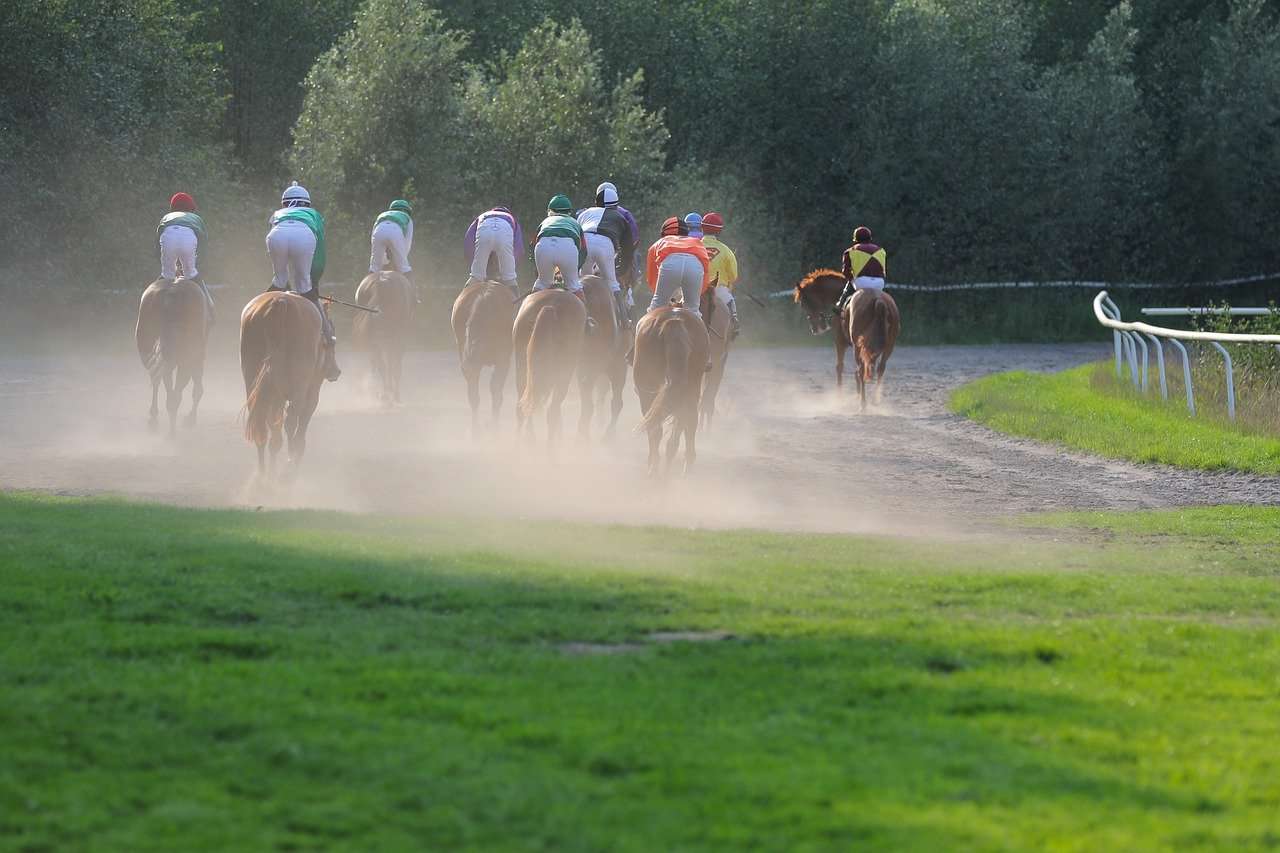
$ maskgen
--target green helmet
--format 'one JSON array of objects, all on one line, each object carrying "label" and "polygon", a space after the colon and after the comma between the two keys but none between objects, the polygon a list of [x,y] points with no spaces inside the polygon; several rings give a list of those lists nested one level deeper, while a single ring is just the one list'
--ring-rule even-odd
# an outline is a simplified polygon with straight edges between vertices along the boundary
[{"label": "green helmet", "polygon": [[389,210],[396,211],[402,211],[412,216],[413,212],[412,206],[407,200],[401,199],[394,199],[389,206]]},{"label": "green helmet", "polygon": [[553,213],[567,215],[572,214],[573,208],[570,200],[565,194],[558,194],[551,198],[548,204],[548,210]]}]

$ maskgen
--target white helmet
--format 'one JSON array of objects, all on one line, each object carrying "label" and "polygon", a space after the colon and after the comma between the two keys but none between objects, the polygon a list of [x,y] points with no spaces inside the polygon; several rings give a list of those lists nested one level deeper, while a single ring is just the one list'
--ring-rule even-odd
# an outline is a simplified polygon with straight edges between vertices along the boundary
[{"label": "white helmet", "polygon": [[596,200],[598,204],[618,204],[619,198],[615,185],[610,182],[603,182],[597,187],[596,194]]},{"label": "white helmet", "polygon": [[297,181],[293,181],[290,186],[285,189],[281,198],[281,203],[289,207],[291,202],[295,205],[300,202],[309,205],[311,200],[308,191],[303,187],[299,185]]}]

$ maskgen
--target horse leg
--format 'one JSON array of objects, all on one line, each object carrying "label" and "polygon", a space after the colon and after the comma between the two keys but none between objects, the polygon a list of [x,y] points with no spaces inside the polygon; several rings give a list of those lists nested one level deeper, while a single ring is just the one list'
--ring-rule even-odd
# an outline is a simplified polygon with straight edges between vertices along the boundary
[{"label": "horse leg", "polygon": [[683,421],[685,436],[685,453],[684,474],[688,475],[692,470],[697,457],[696,448],[696,433],[698,425],[698,413],[695,406],[691,405],[689,411]]},{"label": "horse leg", "polygon": [[463,369],[464,378],[467,384],[467,392],[472,418],[472,432],[473,436],[477,435],[479,427],[478,414],[480,401],[479,396],[480,368],[471,367]]},{"label": "horse leg", "polygon": [[610,420],[605,432],[605,440],[615,437],[617,425],[624,402],[623,394],[625,389],[626,373],[626,362],[619,357],[618,363],[611,372],[609,378],[609,383],[611,387],[611,401]]},{"label": "horse leg", "polygon": [[503,403],[504,391],[511,360],[501,361],[492,368],[490,382],[491,409],[492,419],[495,424],[497,423]]},{"label": "horse leg", "polygon": [[661,423],[650,426],[647,431],[648,443],[647,473],[650,478],[655,478],[659,475],[660,465],[660,448],[663,428]]},{"label": "horse leg", "polygon": [[199,364],[192,372],[192,404],[191,409],[185,421],[185,426],[189,428],[195,426],[197,422],[197,413],[199,404],[203,396],[203,364]]},{"label": "horse leg", "polygon": [[860,411],[865,413],[866,409],[866,398],[865,385],[866,381],[864,368],[859,358],[857,365],[858,369],[857,376],[857,384],[860,401]]},{"label": "horse leg", "polygon": [[266,475],[267,471],[266,454],[266,445],[263,443],[258,443],[256,446],[258,458],[258,475],[260,478]]},{"label": "horse leg", "polygon": [[152,392],[148,423],[151,429],[155,430],[158,425],[159,408],[158,407],[158,397],[161,380],[159,374],[153,372],[151,376],[151,388]]},{"label": "horse leg", "polygon": [[836,341],[835,345],[836,349],[836,371],[837,389],[842,388],[843,382],[844,365],[847,348],[839,334],[838,328],[835,333]]},{"label": "horse leg", "polygon": [[310,389],[307,396],[295,416],[291,418],[293,422],[292,428],[289,432],[289,460],[294,472],[299,468],[306,449],[306,435],[310,421],[318,404],[319,384]]},{"label": "horse leg", "polygon": [[594,413],[595,375],[586,375],[580,368],[579,378],[580,412],[578,427],[578,438],[582,441],[588,441],[590,436],[590,426]]},{"label": "horse leg", "polygon": [[548,446],[553,452],[559,440],[562,429],[562,404],[567,395],[572,376],[565,376],[553,391],[547,411]]},{"label": "horse leg", "polygon": [[169,419],[169,438],[176,437],[176,430],[177,414],[180,407],[183,390],[188,379],[184,369],[177,367],[172,372],[166,373],[166,407]]}]

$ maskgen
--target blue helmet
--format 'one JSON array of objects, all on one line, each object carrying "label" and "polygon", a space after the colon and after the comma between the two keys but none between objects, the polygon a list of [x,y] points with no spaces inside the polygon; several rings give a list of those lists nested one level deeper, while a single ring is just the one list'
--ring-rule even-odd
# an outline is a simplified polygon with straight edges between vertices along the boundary
[{"label": "blue helmet", "polygon": [[700,214],[696,212],[690,212],[685,216],[683,221],[690,236],[700,237],[703,236],[702,227],[702,218]]}]

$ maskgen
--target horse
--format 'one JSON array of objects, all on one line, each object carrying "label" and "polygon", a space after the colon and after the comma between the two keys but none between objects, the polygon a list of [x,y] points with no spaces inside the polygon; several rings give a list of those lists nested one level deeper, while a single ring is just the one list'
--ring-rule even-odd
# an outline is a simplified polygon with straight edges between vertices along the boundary
[{"label": "horse", "polygon": [[[843,274],[833,269],[817,269],[805,276],[796,286],[794,292],[794,301],[802,307],[808,319],[811,334],[819,336],[832,328],[832,311],[844,288]],[[847,336],[847,323],[837,323],[834,338],[836,357],[836,373],[837,387],[843,387],[845,353],[853,345]]]},{"label": "horse", "polygon": [[471,410],[473,435],[477,432],[479,423],[479,385],[482,369],[487,366],[492,368],[490,382],[492,417],[496,421],[501,410],[504,389],[512,356],[512,331],[516,312],[509,288],[492,281],[482,281],[467,285],[456,298],[452,310],[451,323],[457,345],[461,371],[466,382]]},{"label": "horse", "polygon": [[158,421],[158,391],[162,382],[166,392],[166,406],[169,416],[169,436],[175,436],[177,416],[186,383],[192,382],[192,406],[186,420],[187,427],[196,424],[198,406],[203,394],[203,372],[206,353],[208,326],[205,298],[198,284],[183,276],[171,282],[161,277],[146,288],[140,300],[135,336],[138,353],[143,366],[150,373],[152,393],[149,422],[154,429]]},{"label": "horse", "polygon": [[355,295],[357,304],[378,310],[378,314],[358,310],[353,320],[352,333],[353,346],[369,351],[373,373],[381,385],[380,396],[385,405],[401,403],[401,381],[403,356],[411,337],[415,300],[408,278],[397,272],[383,271],[378,273],[371,273],[360,282]]},{"label": "horse", "polygon": [[625,328],[619,328],[612,292],[603,279],[595,275],[582,277],[587,313],[594,322],[594,330],[584,339],[578,371],[580,399],[579,438],[586,440],[589,436],[590,424],[594,414],[596,389],[599,382],[602,397],[606,386],[612,390],[611,415],[605,434],[606,439],[613,437],[623,404],[623,392],[627,373],[626,352],[630,345],[630,336]]},{"label": "horse", "polygon": [[723,378],[731,344],[730,337],[730,323],[729,300],[732,296],[727,288],[721,285],[707,291],[706,301],[710,310],[708,325],[710,351],[709,356],[711,368],[705,375],[700,406],[700,421],[703,428],[710,427],[716,412],[716,401]]},{"label": "horse", "polygon": [[659,475],[661,442],[665,423],[672,419],[673,427],[667,446],[664,474],[669,471],[679,446],[680,435],[685,437],[685,474],[690,471],[696,458],[696,436],[703,379],[710,347],[706,326],[696,314],[682,307],[668,305],[649,312],[637,325],[634,358],[634,382],[644,417],[636,430],[648,432],[648,472],[651,477]]},{"label": "horse", "polygon": [[517,431],[532,434],[532,419],[543,404],[547,405],[548,445],[554,448],[561,430],[561,407],[580,359],[587,315],[583,300],[566,290],[548,289],[531,294],[524,299],[516,318],[512,333],[512,343],[515,355],[517,392],[519,397],[517,408]]},{"label": "horse", "polygon": [[[307,299],[291,292],[270,291],[254,297],[242,311],[240,333],[240,361],[246,390],[244,437],[257,447],[259,476],[274,470],[276,457],[284,441],[288,439],[288,461],[294,470],[299,465],[306,449],[306,432],[316,407],[323,378],[322,319],[318,309]],[[266,450],[270,452],[270,468],[267,463]]]},{"label": "horse", "polygon": [[858,390],[862,411],[866,409],[866,383],[875,379],[877,404],[880,399],[884,372],[900,331],[900,315],[894,299],[882,290],[867,289],[855,291],[841,318],[845,338],[853,342]]}]

